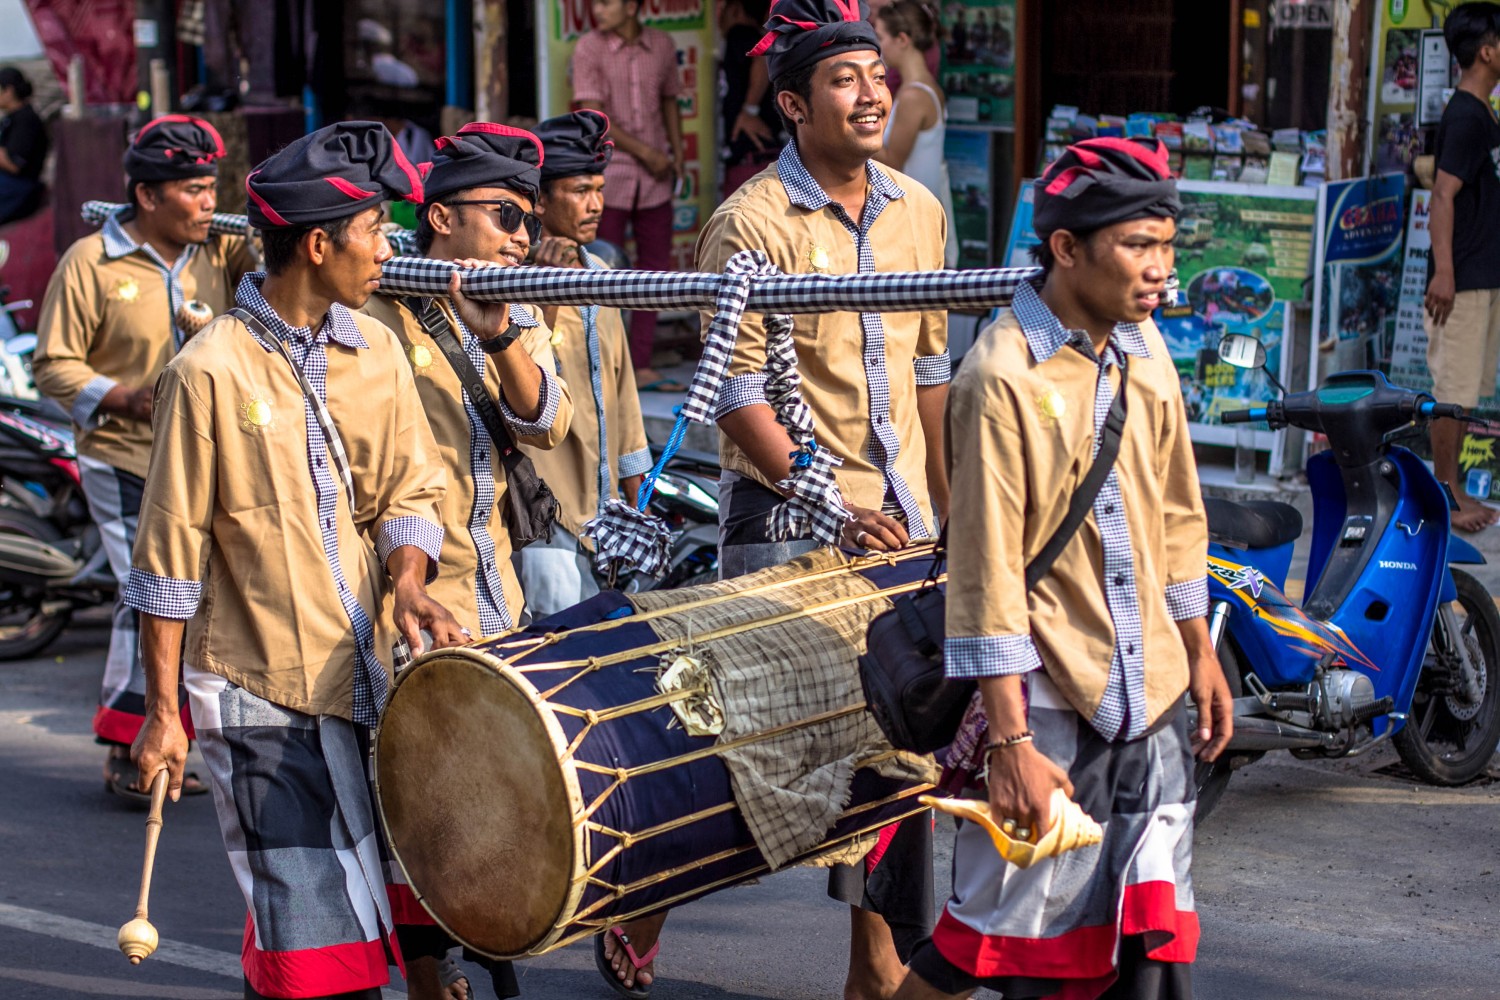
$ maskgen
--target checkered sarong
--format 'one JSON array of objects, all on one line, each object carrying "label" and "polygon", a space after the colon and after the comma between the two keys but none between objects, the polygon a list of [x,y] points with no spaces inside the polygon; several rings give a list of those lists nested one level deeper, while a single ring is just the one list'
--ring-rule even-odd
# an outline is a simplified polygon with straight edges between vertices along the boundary
[{"label": "checkered sarong", "polygon": [[223,678],[188,666],[184,678],[230,862],[248,908],[242,963],[248,984],[265,996],[323,996],[381,987],[389,981],[388,965],[396,959],[392,917],[384,880],[384,854],[367,767],[368,730],[338,717],[305,715],[259,698]]}]

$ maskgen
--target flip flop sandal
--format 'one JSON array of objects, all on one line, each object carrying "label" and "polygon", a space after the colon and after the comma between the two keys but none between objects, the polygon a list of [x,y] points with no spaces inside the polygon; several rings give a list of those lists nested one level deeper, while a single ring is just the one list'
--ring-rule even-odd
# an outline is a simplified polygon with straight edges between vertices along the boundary
[{"label": "flip flop sandal", "polygon": [[104,775],[106,791],[129,801],[140,803],[148,803],[152,800],[150,793],[141,791],[133,786],[140,772],[135,764],[127,758],[110,756],[107,760],[105,777]]},{"label": "flip flop sandal", "polygon": [[209,789],[196,772],[185,772],[181,793],[185,796],[194,796],[206,794]]},{"label": "flip flop sandal", "polygon": [[[618,993],[629,1000],[647,1000],[650,994],[650,987],[641,988],[627,987],[616,975],[610,960],[606,955],[604,933],[595,937],[594,953],[596,965],[606,982]],[[639,971],[652,962],[659,951],[660,941],[656,942],[645,956],[638,956],[631,945],[628,936],[618,927],[610,927],[606,933],[613,934],[636,970]]]},{"label": "flip flop sandal", "polygon": [[451,956],[445,956],[440,963],[438,970],[440,981],[445,990],[459,982],[464,983],[464,993],[466,1000],[473,1000],[473,992],[472,987],[465,972]]}]

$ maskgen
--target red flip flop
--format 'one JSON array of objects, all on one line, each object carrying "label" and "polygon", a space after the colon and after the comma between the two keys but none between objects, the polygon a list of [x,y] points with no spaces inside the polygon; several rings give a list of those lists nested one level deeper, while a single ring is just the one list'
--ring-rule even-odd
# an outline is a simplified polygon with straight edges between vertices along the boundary
[{"label": "red flip flop", "polygon": [[[605,938],[603,933],[595,937],[594,953],[597,967],[607,983],[621,995],[631,1000],[646,1000],[650,994],[649,986],[645,988],[627,987],[616,975],[610,960],[605,953]],[[644,956],[638,956],[632,946],[627,935],[618,927],[610,927],[606,933],[613,934],[636,970],[640,971],[646,966],[652,963],[659,951],[660,941],[656,942]]]}]

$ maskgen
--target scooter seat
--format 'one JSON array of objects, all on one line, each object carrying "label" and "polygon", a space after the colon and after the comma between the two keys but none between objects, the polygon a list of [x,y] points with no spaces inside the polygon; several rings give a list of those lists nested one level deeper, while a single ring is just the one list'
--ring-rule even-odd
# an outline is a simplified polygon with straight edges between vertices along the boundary
[{"label": "scooter seat", "polygon": [[1301,535],[1303,524],[1302,516],[1294,506],[1276,501],[1234,501],[1204,497],[1210,540],[1235,548],[1267,549],[1293,542]]}]

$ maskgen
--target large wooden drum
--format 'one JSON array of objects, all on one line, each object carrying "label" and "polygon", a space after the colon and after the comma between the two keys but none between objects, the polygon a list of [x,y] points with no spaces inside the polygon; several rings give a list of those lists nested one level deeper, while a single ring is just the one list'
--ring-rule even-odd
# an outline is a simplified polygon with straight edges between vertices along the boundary
[{"label": "large wooden drum", "polygon": [[[767,872],[764,809],[752,828],[736,799],[736,780],[724,759],[788,737],[813,767],[823,736],[797,742],[797,733],[855,732],[872,749],[865,726],[879,735],[863,704],[853,663],[863,646],[864,623],[890,607],[890,597],[921,586],[932,562],[930,546],[895,555],[853,561],[828,549],[784,567],[717,585],[631,598],[609,592],[527,630],[420,657],[394,684],[375,744],[377,798],[393,851],[416,896],[442,927],[470,948],[497,959],[541,954],[637,916],[669,907]],[[774,664],[782,698],[805,689],[816,710],[799,722],[757,727],[737,718],[718,735],[692,735],[680,716],[685,704],[728,688],[718,674],[707,688],[664,691],[658,679],[665,662],[685,650],[707,660],[753,648],[756,668]],[[923,811],[916,798],[931,786],[872,765],[901,756],[885,745],[858,754],[847,800],[840,798],[814,842],[781,863],[798,863],[863,842],[888,823]],[[807,687],[814,659],[825,670],[835,628],[854,639],[820,694]],[[805,628],[816,638],[788,650],[787,629]]]}]

